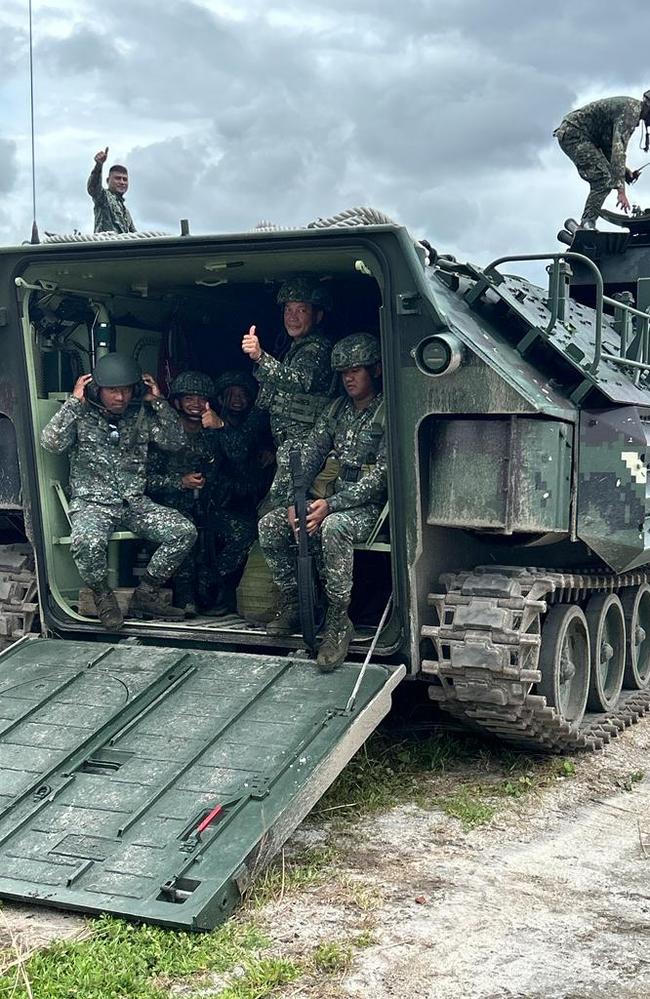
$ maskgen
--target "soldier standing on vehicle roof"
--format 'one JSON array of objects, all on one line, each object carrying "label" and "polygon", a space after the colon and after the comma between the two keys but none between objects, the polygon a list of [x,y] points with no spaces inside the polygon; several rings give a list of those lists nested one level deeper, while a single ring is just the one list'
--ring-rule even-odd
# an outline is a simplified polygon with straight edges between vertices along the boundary
[{"label": "soldier standing on vehicle roof", "polygon": [[162,397],[153,376],[142,373],[138,364],[127,354],[111,353],[98,359],[92,375],[82,375],[76,382],[72,393],[42,431],[41,442],[45,449],[56,454],[70,450],[70,478],[71,552],[83,581],[93,591],[100,621],[107,630],[118,630],[123,624],[122,614],[108,582],[107,548],[110,535],[120,527],[159,544],[130,600],[129,614],[138,617],[180,618],[185,613],[163,605],[159,588],[176,571],[196,541],[195,526],[177,512],[157,505],[144,495],[149,443],[173,452],[183,447],[183,430],[175,412]]},{"label": "soldier standing on vehicle roof", "polygon": [[322,283],[309,275],[300,275],[284,282],[278,292],[277,301],[283,308],[283,319],[288,340],[279,359],[262,350],[254,325],[243,338],[242,349],[257,365],[254,375],[262,387],[255,405],[270,412],[272,432],[276,447],[303,439],[327,403],[331,381],[330,366],[331,344],[327,336],[319,328],[325,311],[331,309],[331,297]]},{"label": "soldier standing on vehicle roof", "polygon": [[649,127],[650,123],[650,91],[646,91],[641,101],[630,97],[613,97],[595,101],[569,113],[554,132],[563,151],[574,163],[581,177],[589,183],[590,189],[581,218],[581,228],[595,229],[600,210],[611,190],[617,189],[617,206],[628,212],[630,205],[625,189],[625,183],[631,183],[638,178],[640,172],[626,167],[626,151],[629,140],[638,125],[643,122],[646,128],[645,151],[650,149]]},{"label": "soldier standing on vehicle roof", "polygon": [[129,186],[127,167],[117,164],[110,166],[106,189],[102,185],[102,170],[108,154],[108,147],[95,154],[95,164],[87,183],[87,191],[93,200],[94,208],[94,232],[111,232],[122,233],[135,232],[136,228],[123,198]]},{"label": "soldier standing on vehicle roof", "polygon": [[[379,342],[368,333],[357,333],[346,337],[335,345],[331,357],[332,369],[340,373],[347,397],[333,401],[320,417],[313,431],[303,446],[303,465],[306,482],[313,478],[332,451],[341,465],[330,498],[310,501],[306,527],[316,547],[317,560],[327,599],[326,623],[316,663],[323,672],[330,672],[344,661],[354,630],[347,613],[351,597],[354,544],[364,542],[375,524],[386,498],[387,461],[385,448],[383,399],[380,389],[381,368]],[[299,603],[293,547],[296,525],[290,479],[284,454],[274,486],[275,495],[284,495],[284,504],[264,516],[259,524],[260,544],[280,592],[279,611],[266,628],[269,635],[288,636],[299,628]]]},{"label": "soldier standing on vehicle roof", "polygon": [[189,615],[195,613],[197,606],[204,610],[212,604],[216,586],[212,531],[208,515],[208,510],[220,454],[217,438],[225,426],[224,420],[212,408],[216,394],[213,380],[204,372],[189,370],[178,374],[171,383],[169,397],[179,414],[184,431],[184,441],[181,449],[171,453],[155,447],[151,449],[147,477],[147,492],[155,501],[179,511],[199,528],[200,543],[188,556],[176,572],[172,581],[175,605],[184,608]]}]

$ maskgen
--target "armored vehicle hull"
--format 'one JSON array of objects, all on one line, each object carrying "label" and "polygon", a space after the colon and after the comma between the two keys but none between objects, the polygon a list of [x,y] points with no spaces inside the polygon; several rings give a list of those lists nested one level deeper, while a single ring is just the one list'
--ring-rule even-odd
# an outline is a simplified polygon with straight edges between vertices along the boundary
[{"label": "armored vehicle hull", "polygon": [[[649,317],[631,304],[611,300],[591,259],[571,252],[535,257],[550,268],[548,289],[510,274],[511,258],[482,269],[440,256],[394,224],[351,225],[348,217],[303,230],[197,237],[66,241],[0,252],[2,366],[0,392],[3,423],[15,437],[20,471],[20,507],[35,561],[43,639],[29,639],[0,656],[0,698],[5,695],[0,761],[9,788],[0,815],[0,846],[21,860],[0,884],[0,895],[40,897],[62,906],[101,907],[142,918],[203,928],[224,917],[250,873],[271,855],[334,776],[387,710],[395,683],[425,684],[433,707],[518,745],[553,751],[598,748],[650,706],[650,607],[647,472],[650,350]],[[327,332],[334,340],[363,329],[381,340],[388,464],[388,502],[366,543],[357,546],[351,616],[356,629],[347,664],[326,682],[305,657],[303,637],[271,638],[240,602],[238,614],[173,622],[128,620],[118,636],[106,636],[88,605],[70,550],[67,459],[39,447],[40,432],[102,349],[126,351],[163,380],[190,366],[217,376],[221,370],[248,367],[240,348],[242,332],[254,323],[269,350],[280,325],[275,299],[279,283],[298,271],[324,283],[335,304]],[[190,871],[197,828],[230,797],[240,751],[248,760],[270,741],[263,728],[270,708],[254,709],[252,675],[268,678],[270,703],[282,705],[293,677],[303,705],[326,705],[306,734],[299,702],[288,707],[280,755],[314,776],[310,792],[275,760],[252,767],[249,779],[281,788],[265,809],[247,805],[259,836],[244,837],[240,821],[208,822],[200,835],[234,851],[240,860],[202,880]],[[162,725],[187,724],[200,699],[181,663],[230,685],[226,699],[235,698],[237,674],[248,692],[225,716],[217,698],[200,706],[205,732],[226,725],[239,733],[217,757],[204,743],[183,747],[187,765],[155,786],[128,773],[165,769],[156,750]],[[79,681],[82,661],[99,673],[82,699],[97,725],[58,746],[55,731]],[[66,815],[85,807],[83,794],[132,816],[86,830],[102,843],[70,843]],[[136,582],[141,544],[124,530],[110,541],[111,583],[127,591]],[[180,708],[150,715],[169,685],[188,683],[192,697]],[[142,816],[155,823],[173,820],[173,836],[142,849]],[[591,275],[593,308],[571,297],[572,271]],[[370,647],[373,661],[357,708],[348,701]],[[56,836],[42,839],[41,807],[56,813]],[[126,757],[113,754],[125,732],[140,736]],[[146,683],[121,654],[133,642]],[[20,746],[33,745],[35,765],[19,768]],[[139,830],[125,862],[119,840],[132,828]],[[257,577],[254,603],[264,603],[266,581]],[[50,701],[38,692],[49,675],[54,687]],[[122,689],[123,702],[106,702],[107,689]],[[18,705],[14,691],[17,663],[23,674]],[[51,886],[38,888],[42,862]],[[150,871],[157,848],[168,858]],[[165,654],[176,663],[163,677]]]}]

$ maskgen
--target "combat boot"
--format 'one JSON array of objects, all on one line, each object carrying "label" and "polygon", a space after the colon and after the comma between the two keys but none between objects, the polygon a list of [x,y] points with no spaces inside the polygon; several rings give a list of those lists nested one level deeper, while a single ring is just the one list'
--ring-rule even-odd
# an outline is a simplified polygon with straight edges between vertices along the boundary
[{"label": "combat boot", "polygon": [[298,597],[297,591],[292,589],[288,591],[280,591],[277,611],[266,627],[267,635],[275,637],[286,637],[300,630],[300,623]]},{"label": "combat boot", "polygon": [[354,635],[354,627],[347,613],[349,601],[330,601],[326,613],[324,633],[317,657],[317,665],[321,672],[330,672],[343,663],[351,641]]},{"label": "combat boot", "polygon": [[99,590],[92,590],[98,617],[103,627],[109,631],[116,631],[120,629],[124,622],[123,616],[114,592],[107,587]]},{"label": "combat boot", "polygon": [[128,615],[135,618],[144,619],[181,620],[185,617],[185,610],[164,603],[160,591],[161,584],[152,577],[145,573],[138,587],[134,590],[129,604]]}]

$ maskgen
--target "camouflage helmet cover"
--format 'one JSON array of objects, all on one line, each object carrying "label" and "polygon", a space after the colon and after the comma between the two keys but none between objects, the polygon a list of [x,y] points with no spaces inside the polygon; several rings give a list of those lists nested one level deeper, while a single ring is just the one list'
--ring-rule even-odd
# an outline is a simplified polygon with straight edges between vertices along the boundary
[{"label": "camouflage helmet cover", "polygon": [[209,399],[214,397],[215,393],[215,387],[212,378],[203,372],[192,370],[188,370],[177,375],[173,380],[171,384],[169,393],[171,398],[186,395],[199,395]]},{"label": "camouflage helmet cover", "polygon": [[139,364],[128,354],[116,352],[106,354],[98,359],[93,370],[93,380],[99,388],[122,387],[138,384],[142,378],[142,371]]},{"label": "camouflage helmet cover", "polygon": [[243,370],[228,370],[219,375],[214,382],[215,395],[219,396],[228,388],[232,386],[239,386],[243,388],[248,392],[253,400],[257,393],[257,383],[251,374]]},{"label": "camouflage helmet cover", "polygon": [[336,371],[342,371],[352,367],[369,366],[379,362],[381,358],[380,346],[376,337],[368,333],[360,332],[345,337],[336,343],[331,353],[331,368]]},{"label": "camouflage helmet cover", "polygon": [[306,302],[319,309],[332,310],[332,301],[329,291],[318,279],[311,275],[296,275],[284,281],[279,290],[276,299],[278,304],[284,304],[288,302]]}]

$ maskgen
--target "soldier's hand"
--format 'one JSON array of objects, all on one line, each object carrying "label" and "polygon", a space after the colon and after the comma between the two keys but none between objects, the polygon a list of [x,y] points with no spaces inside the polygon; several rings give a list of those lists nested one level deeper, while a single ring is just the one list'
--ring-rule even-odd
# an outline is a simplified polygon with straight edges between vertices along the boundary
[{"label": "soldier's hand", "polygon": [[634,184],[638,179],[640,175],[640,169],[633,170],[626,166],[625,171],[625,179],[626,183],[630,184]]},{"label": "soldier's hand", "polygon": [[100,151],[96,153],[94,159],[96,164],[102,165],[106,162],[108,154],[109,147],[104,148],[106,149]]},{"label": "soldier's hand", "polygon": [[621,208],[626,213],[630,211],[630,203],[627,197],[624,186],[617,189],[617,199],[616,206]]},{"label": "soldier's hand", "polygon": [[222,418],[212,410],[209,402],[207,402],[204,410],[201,416],[201,422],[204,429],[220,429],[224,427],[224,422]]},{"label": "soldier's hand", "polygon": [[296,510],[295,505],[291,505],[287,510],[287,519],[290,526],[295,536],[297,537],[299,527],[296,515]]},{"label": "soldier's hand", "polygon": [[309,536],[316,534],[319,529],[322,522],[330,512],[329,505],[326,499],[316,499],[311,501],[307,509],[306,525]]},{"label": "soldier's hand", "polygon": [[149,390],[143,397],[143,401],[149,402],[156,398],[161,398],[162,396],[159,388],[155,380],[151,374],[147,373],[143,373],[142,380]]},{"label": "soldier's hand", "polygon": [[242,343],[242,351],[246,354],[256,363],[260,360],[262,352],[260,342],[256,332],[256,326],[252,325],[247,333],[243,336]]},{"label": "soldier's hand", "polygon": [[205,477],[202,473],[192,472],[193,473],[188,473],[182,476],[181,483],[182,488],[186,490],[202,489],[204,486],[206,481]]},{"label": "soldier's hand", "polygon": [[77,399],[83,402],[85,401],[85,389],[92,380],[92,374],[85,374],[78,378],[73,389],[72,396]]}]

